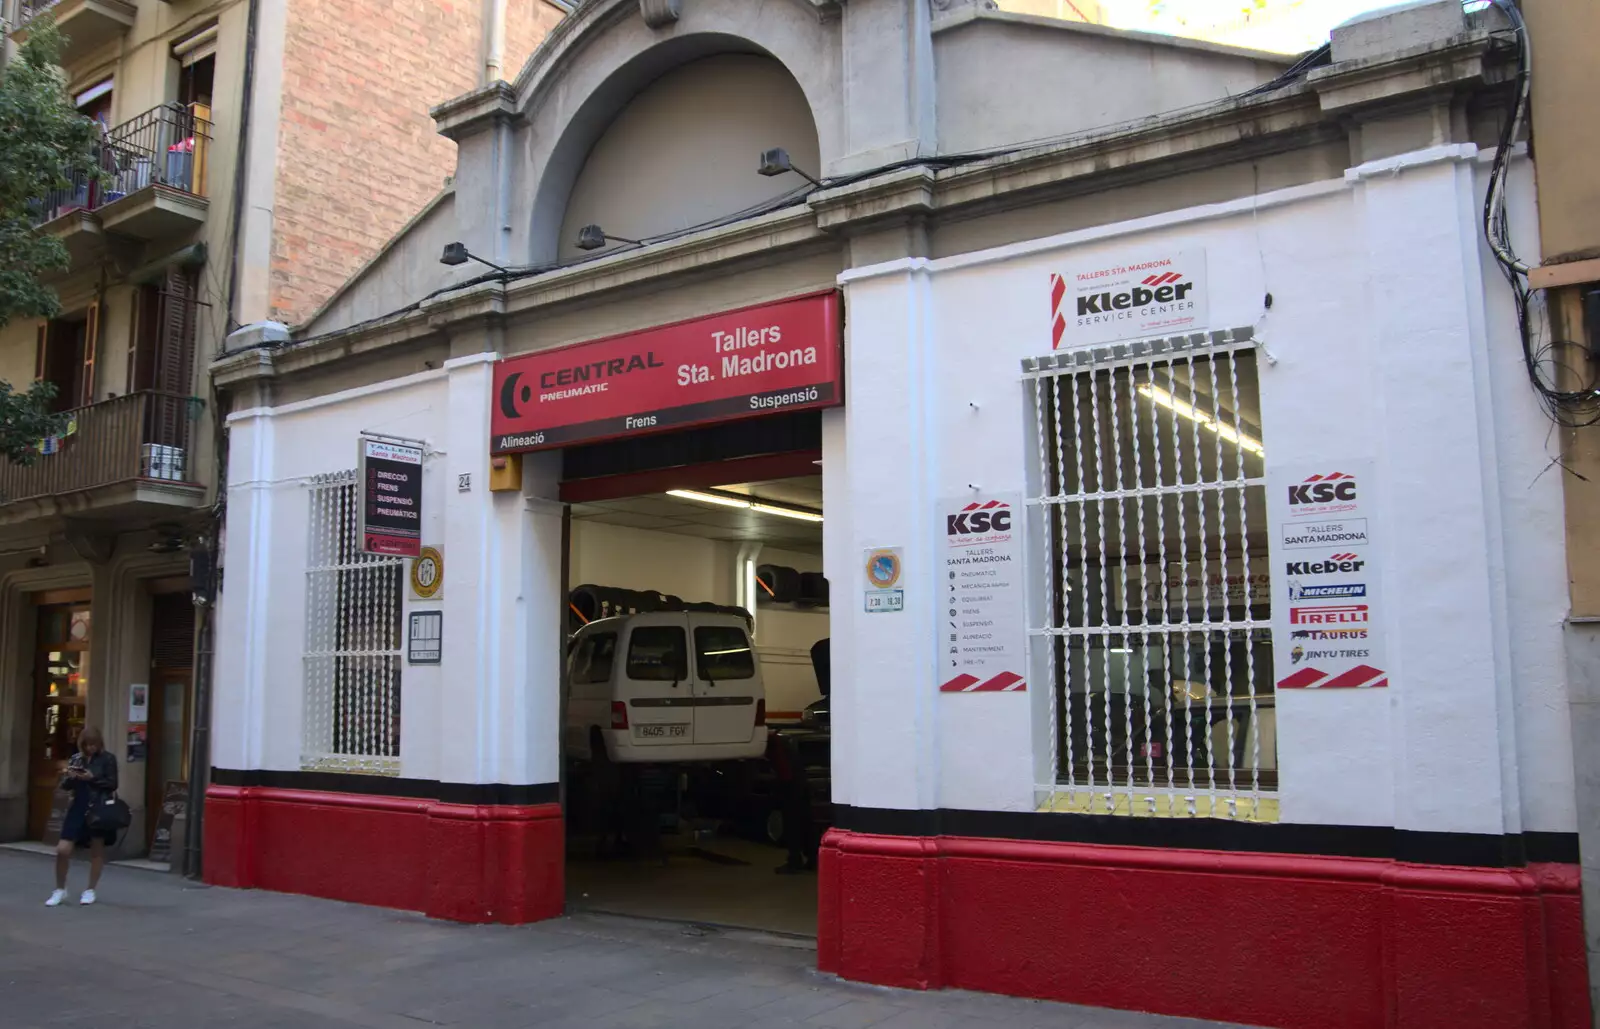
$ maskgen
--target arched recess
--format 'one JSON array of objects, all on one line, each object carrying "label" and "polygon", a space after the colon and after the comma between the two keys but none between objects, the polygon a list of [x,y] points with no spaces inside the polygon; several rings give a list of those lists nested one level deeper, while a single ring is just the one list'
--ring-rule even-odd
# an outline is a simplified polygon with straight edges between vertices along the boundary
[{"label": "arched recess", "polygon": [[796,165],[816,174],[820,161],[816,126],[802,89],[779,61],[761,53],[727,53],[704,57],[669,70],[633,97],[602,132],[588,151],[569,191],[557,242],[560,259],[581,256],[575,237],[582,226],[596,222],[612,233],[634,238],[657,236],[718,220],[798,191],[807,181],[792,173],[769,178],[757,174],[759,153],[770,147],[786,147]]},{"label": "arched recess", "polygon": [[[515,84],[521,116],[516,130],[518,159],[512,173],[513,221],[512,252],[521,251],[532,264],[555,260],[562,249],[561,228],[570,195],[591,150],[629,104],[656,81],[683,66],[721,55],[758,55],[779,62],[798,85],[810,109],[817,140],[818,170],[844,152],[840,22],[818,13],[831,5],[814,0],[756,4],[746,0],[700,0],[684,6],[682,19],[667,33],[651,30],[638,15],[637,0],[592,0],[558,28],[528,63]],[[754,175],[756,154],[747,159]],[[619,224],[609,229],[629,235]]]}]

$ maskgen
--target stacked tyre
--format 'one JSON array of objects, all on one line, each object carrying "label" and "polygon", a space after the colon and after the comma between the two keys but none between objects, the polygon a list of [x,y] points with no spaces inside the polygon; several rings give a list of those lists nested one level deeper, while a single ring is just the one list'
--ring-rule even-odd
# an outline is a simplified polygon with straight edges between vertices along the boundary
[{"label": "stacked tyre", "polygon": [[569,613],[574,614],[582,625],[599,619],[641,613],[664,611],[690,611],[735,614],[748,619],[749,613],[738,607],[701,602],[687,602],[678,596],[652,591],[640,591],[586,584],[573,588],[569,595]]},{"label": "stacked tyre", "polygon": [[826,607],[828,603],[828,581],[821,572],[800,572],[790,567],[766,564],[758,567],[757,571],[759,598],[762,602],[776,604],[792,604],[805,607]]}]

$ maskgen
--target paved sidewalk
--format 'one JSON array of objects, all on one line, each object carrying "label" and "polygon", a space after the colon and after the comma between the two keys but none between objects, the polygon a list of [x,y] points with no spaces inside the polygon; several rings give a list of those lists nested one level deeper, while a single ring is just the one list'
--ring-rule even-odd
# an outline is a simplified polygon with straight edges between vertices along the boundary
[{"label": "paved sidewalk", "polygon": [[42,906],[52,884],[49,858],[0,850],[0,1023],[10,1029],[63,1025],[328,1029],[416,1029],[420,1025],[560,1029],[736,1029],[989,1029],[1006,1026],[1064,1029],[1180,1029],[1216,1024],[949,991],[928,993],[891,990],[841,982],[814,972],[814,949],[754,935],[597,916],[579,916],[526,927],[463,926],[405,913],[271,893],[206,888],[171,875],[114,867],[105,872],[99,905],[84,909],[74,903],[87,871],[75,862],[73,903],[53,910]]}]

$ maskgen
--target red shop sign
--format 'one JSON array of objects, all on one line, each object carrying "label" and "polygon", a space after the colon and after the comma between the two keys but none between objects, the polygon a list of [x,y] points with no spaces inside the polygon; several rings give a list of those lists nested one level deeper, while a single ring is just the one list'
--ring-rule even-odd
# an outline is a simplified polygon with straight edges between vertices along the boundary
[{"label": "red shop sign", "polygon": [[827,407],[843,403],[839,296],[831,291],[508,359],[496,364],[490,447],[494,454],[541,450],[794,410]]}]

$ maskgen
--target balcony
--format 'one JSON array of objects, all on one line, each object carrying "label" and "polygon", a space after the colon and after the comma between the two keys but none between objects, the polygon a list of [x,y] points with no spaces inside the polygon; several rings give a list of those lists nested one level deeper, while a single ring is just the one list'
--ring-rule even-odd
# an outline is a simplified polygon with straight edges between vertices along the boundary
[{"label": "balcony", "polygon": [[107,131],[99,149],[100,176],[95,180],[80,175],[69,185],[42,198],[35,207],[35,226],[64,240],[76,264],[109,234],[146,241],[180,235],[204,223],[209,204],[206,196],[212,124],[193,107],[171,104],[157,107]]},{"label": "balcony", "polygon": [[33,466],[0,465],[0,525],[53,514],[111,518],[169,513],[173,507],[197,508],[205,501],[195,449],[204,403],[203,399],[143,390],[67,412],[69,421],[65,435],[41,442],[42,454]]},{"label": "balcony", "polygon": [[136,15],[136,5],[130,0],[20,0],[17,28],[12,32],[12,39],[20,45],[26,40],[29,21],[47,11],[52,12],[64,38],[60,58],[62,66],[70,68],[125,33],[133,26]]}]

